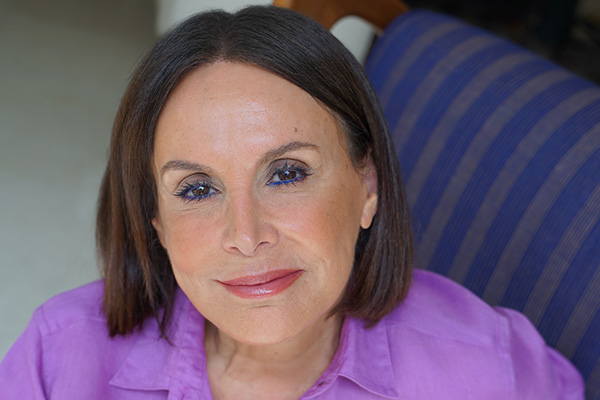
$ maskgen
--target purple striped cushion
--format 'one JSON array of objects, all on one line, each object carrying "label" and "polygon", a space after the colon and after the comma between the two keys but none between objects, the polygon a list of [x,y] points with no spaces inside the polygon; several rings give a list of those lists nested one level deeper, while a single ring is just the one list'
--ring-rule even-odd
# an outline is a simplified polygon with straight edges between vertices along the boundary
[{"label": "purple striped cushion", "polygon": [[365,67],[381,100],[404,174],[409,200],[412,207],[419,267],[442,273],[461,283],[493,305],[501,305],[522,311],[531,319],[549,343],[572,360],[587,380],[588,399],[600,399],[600,88],[552,63],[486,32],[449,17],[426,11],[412,11],[397,18],[377,41]]}]

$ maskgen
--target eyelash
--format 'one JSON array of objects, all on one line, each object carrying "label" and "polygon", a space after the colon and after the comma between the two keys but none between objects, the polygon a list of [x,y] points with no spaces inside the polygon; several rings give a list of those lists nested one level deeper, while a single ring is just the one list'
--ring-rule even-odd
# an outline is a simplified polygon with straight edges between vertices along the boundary
[{"label": "eyelash", "polygon": [[[273,187],[282,185],[293,186],[303,181],[312,174],[309,167],[302,166],[297,164],[288,164],[286,161],[285,164],[275,169],[266,185]],[[175,196],[180,198],[187,203],[194,202],[200,202],[218,193],[218,191],[213,187],[209,181],[194,180],[189,182],[184,183],[182,187],[175,193]],[[274,181],[278,174],[292,172],[298,174],[293,179]],[[209,193],[205,195],[192,197],[191,194],[192,190],[202,188],[200,187],[208,188]]]},{"label": "eyelash", "polygon": [[[204,200],[216,194],[216,191],[209,182],[205,181],[196,180],[187,182],[175,193],[175,196],[180,198],[186,202],[196,202]],[[202,187],[208,188],[209,194],[193,197],[189,196],[194,189],[198,189]],[[211,194],[210,191],[215,191]]]},{"label": "eyelash", "polygon": [[[276,169],[267,183],[267,185],[272,186],[276,186],[283,185],[290,186],[288,185],[294,186],[298,183],[301,182],[311,175],[310,168],[295,163],[290,165],[286,161],[285,164],[277,168]],[[273,180],[278,174],[286,172],[293,172],[297,174],[296,178],[286,180],[274,181]]]}]

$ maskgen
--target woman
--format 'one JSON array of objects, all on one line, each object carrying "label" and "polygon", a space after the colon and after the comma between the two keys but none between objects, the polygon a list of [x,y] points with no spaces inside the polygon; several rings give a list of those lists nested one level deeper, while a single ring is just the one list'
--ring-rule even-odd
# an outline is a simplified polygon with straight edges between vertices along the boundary
[{"label": "woman", "polygon": [[494,310],[457,285],[430,273],[416,272],[410,289],[411,242],[409,218],[399,169],[381,111],[361,67],[337,40],[315,23],[288,10],[254,6],[232,15],[221,12],[202,13],[184,22],[159,41],[137,68],[123,99],[114,126],[109,162],[101,189],[97,225],[98,244],[105,279],[54,298],[36,311],[31,323],[0,366],[0,394],[6,398],[247,399],[374,399],[379,398],[438,399],[578,399],[583,397],[581,377],[565,359],[548,347],[522,315],[506,310]]}]

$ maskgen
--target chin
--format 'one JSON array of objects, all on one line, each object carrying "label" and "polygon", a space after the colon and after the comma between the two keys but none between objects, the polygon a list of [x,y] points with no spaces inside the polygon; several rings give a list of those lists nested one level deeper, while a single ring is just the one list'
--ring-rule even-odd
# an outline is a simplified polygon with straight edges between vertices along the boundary
[{"label": "chin", "polygon": [[237,341],[248,345],[259,346],[276,345],[296,337],[305,330],[314,324],[319,317],[317,316],[304,316],[299,312],[286,312],[275,306],[266,306],[243,312],[245,313],[242,319],[229,324],[215,324],[219,329]]}]

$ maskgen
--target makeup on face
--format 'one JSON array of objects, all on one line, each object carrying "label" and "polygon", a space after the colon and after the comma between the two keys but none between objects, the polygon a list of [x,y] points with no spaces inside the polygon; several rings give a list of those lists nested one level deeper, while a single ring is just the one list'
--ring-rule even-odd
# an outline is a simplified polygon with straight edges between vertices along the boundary
[{"label": "makeup on face", "polygon": [[171,94],[159,118],[154,145],[154,170],[157,183],[158,209],[152,222],[162,244],[167,250],[177,283],[201,314],[221,331],[238,341],[248,344],[275,344],[295,337],[314,324],[324,323],[345,289],[352,270],[357,237],[364,217],[377,194],[370,193],[363,173],[355,168],[345,147],[336,121],[329,111],[308,94],[284,79],[253,66],[223,62],[200,68],[189,74]]},{"label": "makeup on face", "polygon": [[262,274],[242,276],[242,277],[226,281],[219,281],[231,294],[244,299],[261,299],[274,296],[282,292],[292,285],[304,272],[303,270],[284,269],[271,271]]}]

